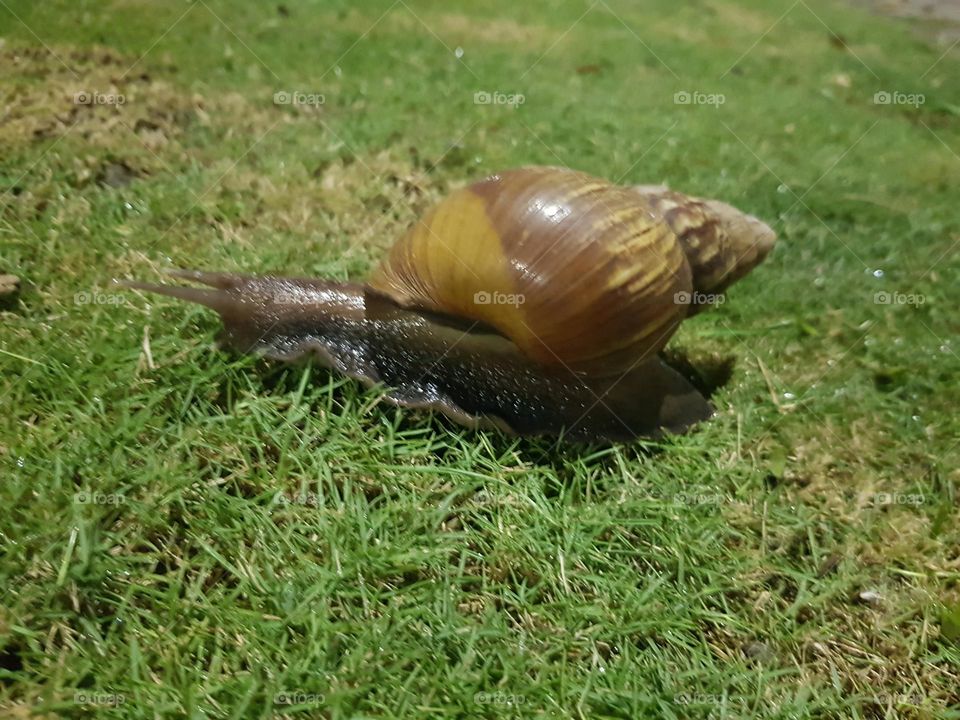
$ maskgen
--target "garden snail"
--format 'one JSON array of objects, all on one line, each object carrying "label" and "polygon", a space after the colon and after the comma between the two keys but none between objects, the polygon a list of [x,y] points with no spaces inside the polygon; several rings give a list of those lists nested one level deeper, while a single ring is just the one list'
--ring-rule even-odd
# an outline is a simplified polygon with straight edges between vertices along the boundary
[{"label": "garden snail", "polygon": [[682,320],[757,265],[773,247],[775,235],[766,224],[721,202],[693,198],[655,186],[622,187],[583,173],[554,167],[525,167],[494,175],[449,194],[399,239],[366,284],[175,270],[174,275],[208,285],[212,289],[126,283],[130,286],[200,303],[217,310],[224,323],[223,338],[230,347],[290,362],[310,354],[343,374],[382,386],[385,399],[399,405],[437,409],[466,426],[491,425],[519,434],[563,433],[572,438],[617,440],[682,431],[713,414],[707,399],[658,355]]}]

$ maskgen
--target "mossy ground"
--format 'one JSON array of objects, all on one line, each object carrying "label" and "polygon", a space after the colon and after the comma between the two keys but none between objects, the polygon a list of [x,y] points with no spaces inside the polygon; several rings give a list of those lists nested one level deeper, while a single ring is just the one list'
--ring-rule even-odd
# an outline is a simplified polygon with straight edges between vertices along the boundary
[{"label": "mossy ground", "polygon": [[[0,271],[20,276],[24,289],[0,321],[2,513],[0,703],[13,714],[134,717],[405,716],[756,717],[960,717],[960,587],[958,357],[960,124],[957,53],[930,47],[903,27],[828,2],[450,2],[86,2],[6,0],[0,4]],[[620,181],[657,183],[726,200],[771,221],[781,237],[776,252],[717,309],[686,323],[674,344],[704,361],[734,359],[734,378],[714,396],[720,413],[697,432],[661,443],[588,448],[462,430],[444,420],[378,405],[376,395],[315,368],[284,368],[219,353],[210,344],[218,323],[210,312],[111,288],[113,277],[152,279],[169,266],[359,278],[406,225],[451,187],[497,169],[531,163],[568,165]],[[275,105],[277,92],[323,95],[322,105]],[[475,94],[523,95],[523,104],[476,104]]]}]

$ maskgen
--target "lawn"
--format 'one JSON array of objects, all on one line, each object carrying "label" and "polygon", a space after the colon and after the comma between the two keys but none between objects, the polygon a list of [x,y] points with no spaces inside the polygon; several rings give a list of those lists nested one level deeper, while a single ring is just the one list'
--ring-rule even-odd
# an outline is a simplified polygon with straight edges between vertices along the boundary
[{"label": "lawn", "polygon": [[[0,271],[22,282],[0,313],[0,712],[15,717],[232,717],[960,718],[960,343],[960,214],[960,50],[934,46],[907,26],[826,0],[587,1],[331,0],[148,2],[144,0],[0,0]],[[313,366],[284,366],[216,349],[217,317],[206,309],[111,286],[113,277],[157,281],[171,267],[361,279],[410,222],[451,189],[492,171],[527,164],[566,165],[625,183],[665,183],[684,192],[723,199],[770,222],[780,237],[773,254],[714,309],[686,322],[672,344],[700,368],[732,364],[732,376],[713,396],[718,416],[689,434],[654,442],[590,446],[463,429],[443,418],[378,403],[378,393]]]}]

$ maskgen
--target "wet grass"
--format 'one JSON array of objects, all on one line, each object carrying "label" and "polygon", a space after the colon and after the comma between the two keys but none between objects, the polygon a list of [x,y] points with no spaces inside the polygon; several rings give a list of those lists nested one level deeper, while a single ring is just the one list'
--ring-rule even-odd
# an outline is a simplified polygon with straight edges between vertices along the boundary
[{"label": "wet grass", "polygon": [[[960,104],[956,58],[883,20],[827,3],[485,3],[259,3],[25,2],[0,3],[0,272],[20,276],[23,290],[0,316],[2,514],[0,700],[9,712],[57,715],[256,717],[289,715],[679,717],[957,717],[960,667],[957,378]],[[652,182],[726,200],[771,221],[782,238],[774,254],[717,309],[686,323],[674,344],[697,360],[735,359],[732,380],[717,392],[718,418],[690,435],[655,444],[586,448],[465,431],[443,420],[378,405],[376,396],[316,368],[285,368],[220,353],[210,345],[218,322],[202,310],[114,289],[110,277],[150,278],[170,266],[360,278],[399,232],[448,188],[493,170],[529,163],[564,164],[625,182]],[[277,92],[323,95],[322,106],[274,105]],[[475,93],[523,95],[523,104],[475,104]],[[876,92],[924,97],[922,103],[876,103]]]}]

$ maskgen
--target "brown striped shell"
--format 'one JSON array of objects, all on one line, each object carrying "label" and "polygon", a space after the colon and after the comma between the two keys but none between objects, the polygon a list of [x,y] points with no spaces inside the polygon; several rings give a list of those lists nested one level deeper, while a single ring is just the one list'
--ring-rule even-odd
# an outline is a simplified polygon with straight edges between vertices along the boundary
[{"label": "brown striped shell", "polygon": [[[497,174],[450,194],[397,241],[368,284],[403,306],[453,315],[493,327],[539,363],[598,376],[622,373],[662,349],[686,315],[696,291],[727,285],[763,258],[773,241],[759,243],[753,221],[729,206],[696,200],[670,191],[622,187],[584,173],[554,167],[528,167]],[[745,227],[750,240],[726,241]],[[754,248],[745,255],[739,251],[746,245]]]},{"label": "brown striped shell", "polygon": [[745,275],[765,258],[777,238],[771,228],[758,219],[720,201],[701,199],[670,190],[662,186],[634,186],[634,190],[641,194],[668,223],[674,231],[684,250],[691,268],[695,302],[691,312],[705,304],[697,301],[704,297],[716,296]]}]

